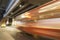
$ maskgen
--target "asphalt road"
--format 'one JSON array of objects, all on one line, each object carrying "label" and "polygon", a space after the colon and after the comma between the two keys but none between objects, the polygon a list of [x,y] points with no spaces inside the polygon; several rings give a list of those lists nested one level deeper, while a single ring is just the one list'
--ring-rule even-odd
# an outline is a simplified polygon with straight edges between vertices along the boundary
[{"label": "asphalt road", "polygon": [[[0,28],[0,40],[36,40],[33,38],[32,37],[25,36],[22,34],[17,30],[15,28],[11,29],[9,26],[8,28],[4,28],[2,29]],[[9,28],[10,28],[10,31]],[[14,30],[13,30],[14,29]]]}]

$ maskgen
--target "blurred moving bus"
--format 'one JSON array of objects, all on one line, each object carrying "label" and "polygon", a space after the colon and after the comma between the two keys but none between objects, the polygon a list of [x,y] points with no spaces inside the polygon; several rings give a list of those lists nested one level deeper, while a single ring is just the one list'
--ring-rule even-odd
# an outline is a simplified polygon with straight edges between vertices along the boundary
[{"label": "blurred moving bus", "polygon": [[60,40],[60,1],[58,0],[54,0],[45,4],[43,4],[43,5],[31,10],[24,13],[20,15],[15,18],[17,21],[20,21],[24,24],[22,25],[18,24],[17,26],[19,27],[16,27],[20,30],[21,30],[29,34],[41,36],[54,39],[56,40]]}]

